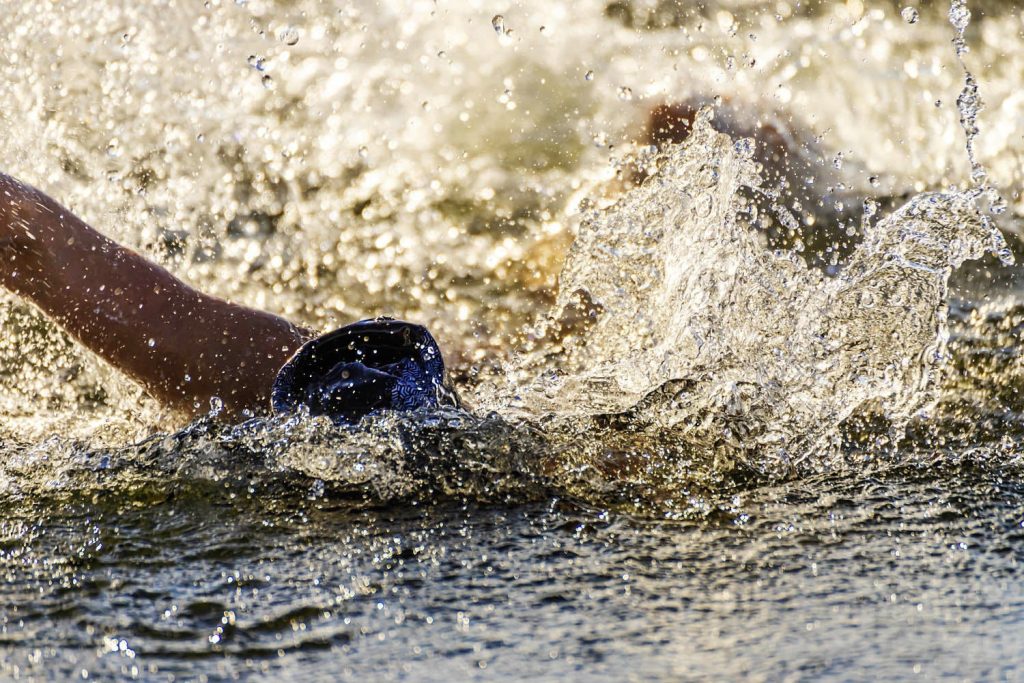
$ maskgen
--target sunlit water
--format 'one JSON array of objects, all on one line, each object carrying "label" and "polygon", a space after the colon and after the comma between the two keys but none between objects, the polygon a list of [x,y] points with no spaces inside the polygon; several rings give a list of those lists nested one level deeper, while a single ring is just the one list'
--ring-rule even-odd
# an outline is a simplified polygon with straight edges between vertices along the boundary
[{"label": "sunlit water", "polygon": [[[325,329],[376,313],[408,317],[435,329],[467,403],[467,411],[375,416],[352,430],[295,415],[222,426],[210,417],[186,426],[13,297],[0,301],[0,591],[0,678],[219,678],[257,673],[295,679],[667,679],[1022,678],[1022,584],[1018,577],[1024,515],[1020,273],[1013,264],[1022,219],[1024,16],[1011,2],[889,3],[461,2],[17,3],[1,12],[0,168],[49,191],[106,233],[151,255],[200,288]],[[693,119],[676,146],[652,133],[651,110],[668,103]]]}]

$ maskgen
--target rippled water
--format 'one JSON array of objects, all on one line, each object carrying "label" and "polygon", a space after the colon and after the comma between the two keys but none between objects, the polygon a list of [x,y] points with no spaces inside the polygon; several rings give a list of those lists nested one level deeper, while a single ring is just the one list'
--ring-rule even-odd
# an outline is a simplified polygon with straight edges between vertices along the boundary
[{"label": "rippled water", "polygon": [[260,673],[292,679],[730,679],[1021,678],[1022,586],[1016,575],[1024,512],[1020,338],[1020,261],[1024,16],[1014,3],[788,2],[635,0],[607,2],[179,2],[154,3],[26,2],[3,8],[0,168],[49,191],[106,233],[140,249],[199,287],[324,330],[367,315],[392,314],[424,322],[436,331],[470,409],[374,417],[353,430],[295,415],[230,425],[169,415],[22,302],[0,300],[0,653],[0,678],[218,679]]}]

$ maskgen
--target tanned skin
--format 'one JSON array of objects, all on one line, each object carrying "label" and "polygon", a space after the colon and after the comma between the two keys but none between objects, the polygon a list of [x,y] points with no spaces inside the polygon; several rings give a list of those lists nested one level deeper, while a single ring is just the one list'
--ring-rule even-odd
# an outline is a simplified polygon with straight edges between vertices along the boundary
[{"label": "tanned skin", "polygon": [[208,413],[213,396],[224,401],[224,419],[238,418],[247,410],[257,414],[269,412],[271,387],[280,367],[313,334],[278,316],[231,303],[199,292],[141,255],[110,240],[42,192],[0,173],[0,285],[32,302],[85,346],[131,377],[167,407],[191,416]]}]

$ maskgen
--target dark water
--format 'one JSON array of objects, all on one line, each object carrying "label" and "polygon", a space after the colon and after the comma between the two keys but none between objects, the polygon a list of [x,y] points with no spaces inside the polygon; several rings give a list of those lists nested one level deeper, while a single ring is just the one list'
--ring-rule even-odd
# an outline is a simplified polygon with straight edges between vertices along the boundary
[{"label": "dark water", "polygon": [[1024,584],[1018,563],[1024,554],[1024,487],[1017,472],[970,460],[954,465],[905,467],[850,477],[821,478],[740,493],[739,514],[714,514],[699,522],[666,522],[598,512],[556,498],[519,506],[483,506],[453,501],[358,509],[342,502],[218,497],[215,491],[140,491],[135,497],[18,506],[3,519],[2,644],[4,677],[184,680],[260,676],[298,680],[679,680],[683,679],[828,680],[928,679],[1015,680],[1021,677],[1020,641],[1024,633]]}]

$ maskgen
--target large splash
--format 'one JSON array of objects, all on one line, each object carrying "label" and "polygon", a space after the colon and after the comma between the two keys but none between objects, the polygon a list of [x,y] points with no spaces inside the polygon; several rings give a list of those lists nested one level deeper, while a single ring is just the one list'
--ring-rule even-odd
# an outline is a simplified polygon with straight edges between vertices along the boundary
[{"label": "large splash", "polygon": [[[651,429],[671,429],[673,438],[770,473],[827,465],[835,451],[840,425],[852,415],[869,411],[882,414],[899,434],[915,410],[929,402],[935,371],[945,358],[947,283],[953,268],[989,253],[1008,255],[1002,235],[982,218],[971,192],[925,193],[867,228],[867,237],[838,277],[825,277],[791,253],[770,253],[741,217],[742,189],[758,189],[750,139],[735,141],[712,128],[712,110],[701,111],[689,140],[661,158],[659,171],[610,210],[592,212],[585,218],[562,273],[558,309],[550,325],[555,335],[566,318],[583,318],[563,339],[556,354],[545,349],[542,362],[548,369],[541,379],[518,388],[515,402],[532,415],[574,416],[629,412],[633,421]],[[520,379],[537,369],[527,364],[519,370]]]}]

